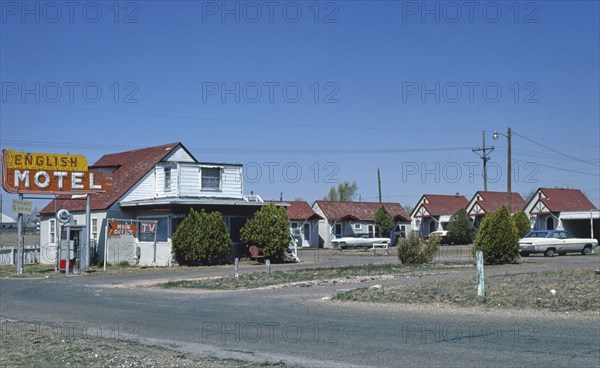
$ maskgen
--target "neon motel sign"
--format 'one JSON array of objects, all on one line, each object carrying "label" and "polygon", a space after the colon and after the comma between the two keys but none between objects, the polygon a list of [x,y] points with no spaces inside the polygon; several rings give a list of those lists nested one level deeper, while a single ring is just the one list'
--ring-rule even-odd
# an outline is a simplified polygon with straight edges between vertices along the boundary
[{"label": "neon motel sign", "polygon": [[106,191],[111,179],[101,173],[88,170],[88,163],[86,158],[80,155],[62,154],[28,153],[9,150],[2,150],[2,187],[9,193],[65,194],[82,194]]}]

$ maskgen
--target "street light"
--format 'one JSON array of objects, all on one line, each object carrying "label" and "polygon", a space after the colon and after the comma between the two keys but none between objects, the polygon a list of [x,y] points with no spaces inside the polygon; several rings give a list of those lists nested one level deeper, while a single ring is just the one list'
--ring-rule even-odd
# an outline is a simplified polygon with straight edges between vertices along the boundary
[{"label": "street light", "polygon": [[508,168],[507,177],[507,201],[510,213],[512,213],[512,204],[511,181],[511,129],[510,126],[507,130],[507,135],[503,134],[496,131],[493,132],[493,140],[497,140],[499,135],[506,137],[508,141],[508,155],[507,164]]}]

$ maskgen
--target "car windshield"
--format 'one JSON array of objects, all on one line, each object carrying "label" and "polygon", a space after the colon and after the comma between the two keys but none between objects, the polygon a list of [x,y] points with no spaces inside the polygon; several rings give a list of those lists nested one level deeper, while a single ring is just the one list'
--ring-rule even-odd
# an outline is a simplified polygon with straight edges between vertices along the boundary
[{"label": "car windshield", "polygon": [[544,238],[548,236],[549,232],[545,231],[534,231],[527,234],[526,237],[531,238]]}]

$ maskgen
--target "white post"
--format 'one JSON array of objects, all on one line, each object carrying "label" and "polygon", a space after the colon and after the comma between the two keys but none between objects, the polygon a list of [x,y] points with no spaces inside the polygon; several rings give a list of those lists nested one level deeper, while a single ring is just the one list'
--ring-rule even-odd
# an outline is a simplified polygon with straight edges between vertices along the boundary
[{"label": "white post", "polygon": [[[155,228],[154,236],[153,253],[154,251],[153,257],[153,261],[152,263],[155,268],[156,266],[157,247],[157,240],[158,224],[158,220],[154,220]],[[140,225],[141,227],[141,222]]]},{"label": "white post", "polygon": [[91,194],[88,193],[86,196],[86,224],[84,238],[82,242],[80,247],[81,251],[80,266],[80,271],[84,272],[88,270],[90,263],[90,247],[91,225]]},{"label": "white post", "polygon": [[103,271],[106,272],[107,260],[107,254],[108,240],[109,222],[110,220],[107,216],[106,220],[105,231],[105,236],[103,262]]},{"label": "white post", "polygon": [[235,278],[239,278],[239,258],[236,257],[235,259],[234,266],[234,274]]},{"label": "white post", "polygon": [[268,258],[265,262],[266,267],[266,271],[269,278],[271,275],[271,264],[269,259]]},{"label": "white post", "polygon": [[484,297],[485,293],[484,278],[484,273],[483,252],[481,251],[477,251],[476,253],[477,271],[477,278],[478,282],[477,293],[478,297]]},{"label": "white post", "polygon": [[593,210],[590,210],[590,221],[591,233],[590,238],[594,239],[593,218]]}]

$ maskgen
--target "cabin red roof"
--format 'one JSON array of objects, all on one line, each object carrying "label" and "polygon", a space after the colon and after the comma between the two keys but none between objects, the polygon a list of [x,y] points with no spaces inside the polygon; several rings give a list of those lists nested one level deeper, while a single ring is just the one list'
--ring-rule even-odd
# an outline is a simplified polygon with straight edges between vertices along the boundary
[{"label": "cabin red roof", "polygon": [[286,209],[287,209],[288,218],[291,220],[301,220],[322,219],[322,217],[314,211],[310,205],[305,201],[267,201],[276,204],[289,204]]},{"label": "cabin red roof", "polygon": [[[112,188],[104,193],[95,193],[91,195],[91,210],[104,210],[109,208],[125,194],[162,160],[172,152],[177,147],[181,145],[180,141],[168,144],[104,155],[89,168],[101,168],[113,170],[112,177]],[[40,215],[49,215],[55,213],[55,208],[60,209],[64,208],[70,211],[85,211],[85,198],[81,199],[70,199],[70,196],[61,196],[56,201],[52,201],[40,211]]]},{"label": "cabin red roof", "polygon": [[[476,203],[488,214],[496,211],[502,206],[506,204],[507,200],[507,192],[478,191],[473,198],[476,198],[478,194],[483,200],[476,200]],[[511,213],[514,213],[523,210],[525,205],[525,201],[519,193],[511,193]]]},{"label": "cabin red roof", "polygon": [[403,207],[398,203],[361,202],[347,202],[325,201],[316,201],[316,203],[329,221],[344,220],[348,219],[358,221],[374,221],[375,214],[382,205],[390,215],[397,221],[409,221],[409,217]]},{"label": "cabin red roof", "polygon": [[[421,199],[424,197],[428,200],[428,203],[422,203],[420,206],[423,206],[431,216],[436,216],[453,215],[461,209],[466,209],[469,202],[464,196],[458,195],[448,195],[426,194]],[[412,211],[414,212],[418,210],[419,205]]]},{"label": "cabin red roof", "polygon": [[[552,212],[579,211],[588,211],[596,208],[594,205],[585,195],[581,190],[575,189],[569,189],[539,188],[538,192],[542,192],[546,198],[538,199]],[[537,200],[537,194],[532,200]]]}]

